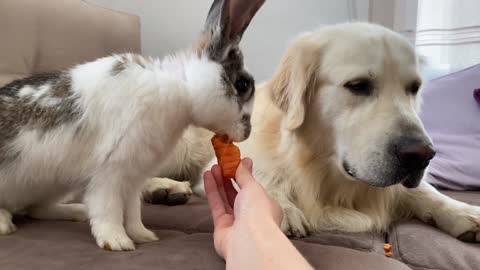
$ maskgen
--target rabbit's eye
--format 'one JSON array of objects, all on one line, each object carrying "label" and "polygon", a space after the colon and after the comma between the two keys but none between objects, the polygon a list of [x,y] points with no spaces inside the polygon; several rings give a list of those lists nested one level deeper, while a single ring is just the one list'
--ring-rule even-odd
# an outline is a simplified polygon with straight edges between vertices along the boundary
[{"label": "rabbit's eye", "polygon": [[242,78],[242,77],[235,81],[234,85],[237,91],[238,95],[243,97],[244,96],[248,94],[251,88],[251,81],[246,78]]}]

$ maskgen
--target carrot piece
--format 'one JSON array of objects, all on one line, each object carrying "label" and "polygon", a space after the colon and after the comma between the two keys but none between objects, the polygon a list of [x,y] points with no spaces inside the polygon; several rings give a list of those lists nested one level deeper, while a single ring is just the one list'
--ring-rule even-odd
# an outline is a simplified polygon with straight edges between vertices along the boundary
[{"label": "carrot piece", "polygon": [[390,252],[386,252],[385,255],[387,257],[391,257],[392,256],[392,252],[388,251]]},{"label": "carrot piece", "polygon": [[387,252],[391,250],[392,246],[392,245],[387,243],[383,245],[385,251],[387,251]]},{"label": "carrot piece", "polygon": [[236,171],[239,165],[241,160],[240,153],[240,149],[228,140],[228,136],[222,136],[216,135],[212,137],[211,142],[213,146],[219,165],[222,171],[222,174],[225,179],[230,179],[235,177]]}]

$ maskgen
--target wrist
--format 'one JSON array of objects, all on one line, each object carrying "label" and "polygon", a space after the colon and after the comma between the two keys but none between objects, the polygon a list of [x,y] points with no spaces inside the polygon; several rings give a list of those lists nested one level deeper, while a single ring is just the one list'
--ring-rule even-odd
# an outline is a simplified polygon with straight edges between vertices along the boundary
[{"label": "wrist", "polygon": [[249,222],[247,228],[246,226],[246,231],[252,240],[253,244],[260,250],[267,250],[273,247],[269,246],[278,242],[278,240],[284,237],[284,235],[277,223],[272,219],[260,218],[262,219],[257,219]]},{"label": "wrist", "polygon": [[247,253],[252,260],[258,263],[262,263],[266,260],[270,260],[273,255],[270,251],[275,250],[275,246],[278,245],[278,240],[284,237],[283,233],[273,218],[249,218],[238,222],[235,226],[234,230],[237,232],[235,237],[230,241],[224,258],[228,262],[236,261],[243,254]]},{"label": "wrist", "polygon": [[250,218],[244,221],[244,225],[248,232],[257,237],[256,233],[263,237],[266,236],[270,235],[274,232],[280,232],[281,234],[281,230],[277,222],[272,218],[274,217],[267,217],[269,218],[262,216],[264,217],[260,217]]}]

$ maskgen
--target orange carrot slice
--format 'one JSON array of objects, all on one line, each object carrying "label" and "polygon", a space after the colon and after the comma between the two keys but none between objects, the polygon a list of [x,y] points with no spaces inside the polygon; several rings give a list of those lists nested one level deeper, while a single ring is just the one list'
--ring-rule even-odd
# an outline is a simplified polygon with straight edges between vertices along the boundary
[{"label": "orange carrot slice", "polygon": [[218,163],[222,170],[222,174],[225,179],[230,179],[235,177],[235,174],[241,160],[240,153],[240,149],[228,140],[228,136],[223,136],[215,135],[211,140],[218,162]]}]

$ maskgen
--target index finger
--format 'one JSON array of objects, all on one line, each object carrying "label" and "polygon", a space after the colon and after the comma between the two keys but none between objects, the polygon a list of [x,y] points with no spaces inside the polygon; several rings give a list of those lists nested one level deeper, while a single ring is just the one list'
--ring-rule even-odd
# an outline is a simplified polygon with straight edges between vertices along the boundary
[{"label": "index finger", "polygon": [[226,210],[224,200],[222,199],[220,194],[212,172],[208,171],[204,173],[204,184],[208,202],[211,212],[215,227],[217,226],[218,220],[222,215],[226,214]]}]

